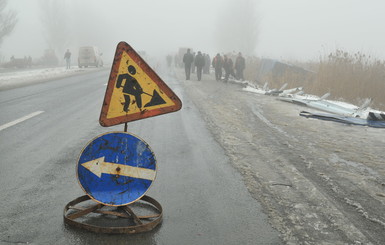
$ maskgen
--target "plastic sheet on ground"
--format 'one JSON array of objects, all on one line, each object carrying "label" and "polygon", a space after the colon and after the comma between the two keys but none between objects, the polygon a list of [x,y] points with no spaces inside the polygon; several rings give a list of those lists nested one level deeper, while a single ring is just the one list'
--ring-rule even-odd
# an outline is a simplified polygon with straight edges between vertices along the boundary
[{"label": "plastic sheet on ground", "polygon": [[312,113],[304,111],[300,111],[300,116],[303,116],[307,118],[314,118],[323,120],[332,121],[348,124],[354,125],[367,126],[377,128],[385,128],[385,121],[380,121],[370,120],[345,116],[338,115],[334,114],[320,113]]}]

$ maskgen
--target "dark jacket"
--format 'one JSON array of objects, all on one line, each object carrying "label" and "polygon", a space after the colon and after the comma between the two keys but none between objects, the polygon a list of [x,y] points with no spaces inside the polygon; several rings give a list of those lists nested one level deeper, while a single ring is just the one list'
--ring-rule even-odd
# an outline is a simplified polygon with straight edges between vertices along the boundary
[{"label": "dark jacket", "polygon": [[202,68],[205,64],[205,59],[202,54],[197,53],[199,54],[195,57],[194,65],[195,63],[195,66],[200,67]]},{"label": "dark jacket", "polygon": [[223,66],[223,60],[221,56],[216,56],[213,58],[212,65],[215,69],[221,69]]},{"label": "dark jacket", "polygon": [[233,62],[231,58],[227,58],[224,62],[224,66],[223,66],[225,70],[225,71],[230,72],[233,68]]},{"label": "dark jacket", "polygon": [[70,59],[71,55],[72,54],[68,51],[67,50],[64,56],[64,59]]},{"label": "dark jacket", "polygon": [[194,62],[194,58],[192,54],[190,53],[185,53],[183,57],[183,64],[184,62],[186,66],[187,65],[192,66],[190,65]]},{"label": "dark jacket", "polygon": [[244,70],[245,68],[245,58],[241,56],[239,56],[236,58],[235,65],[235,69],[238,70]]}]

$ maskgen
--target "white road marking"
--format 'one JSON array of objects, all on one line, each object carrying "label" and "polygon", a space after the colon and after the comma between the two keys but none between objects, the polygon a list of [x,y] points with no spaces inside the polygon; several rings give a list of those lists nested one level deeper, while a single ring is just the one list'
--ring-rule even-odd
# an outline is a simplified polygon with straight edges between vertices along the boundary
[{"label": "white road marking", "polygon": [[7,128],[15,125],[19,123],[29,119],[38,115],[44,112],[45,111],[38,111],[34,112],[30,114],[18,119],[13,121],[0,126],[0,131]]}]

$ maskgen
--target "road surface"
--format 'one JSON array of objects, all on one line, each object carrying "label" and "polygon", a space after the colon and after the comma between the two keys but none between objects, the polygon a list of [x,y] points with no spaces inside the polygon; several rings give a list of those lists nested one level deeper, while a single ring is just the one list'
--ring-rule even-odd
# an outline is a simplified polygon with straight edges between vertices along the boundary
[{"label": "road surface", "polygon": [[[351,126],[339,123],[306,118],[299,116],[300,111],[310,109],[281,101],[272,96],[267,96],[243,91],[240,84],[216,82],[206,75],[201,82],[195,81],[184,81],[185,90],[198,108],[215,139],[224,149],[232,164],[241,174],[245,183],[253,197],[260,202],[268,214],[272,224],[280,232],[285,243],[290,244],[385,244],[385,129],[372,128],[359,126]],[[177,74],[182,79],[183,75],[180,70]]]},{"label": "road surface", "polygon": [[98,135],[106,132],[123,130],[123,125],[106,128],[100,126],[98,121],[109,73],[106,69],[96,72],[65,78],[55,79],[48,82],[7,90],[0,92],[0,170],[0,244],[196,244],[283,244],[278,232],[272,228],[265,211],[256,199],[250,194],[242,176],[233,166],[226,152],[210,131],[202,115],[185,90],[185,84],[172,73],[165,73],[161,75],[183,102],[183,109],[178,112],[129,123],[127,130],[145,140],[155,153],[158,164],[157,179],[147,194],[159,201],[165,210],[162,224],[151,232],[133,235],[108,235],[92,233],[65,225],[63,221],[63,208],[70,201],[84,194],[78,183],[76,176],[76,166],[78,157],[83,147],[92,139]]},{"label": "road surface", "polygon": [[[202,81],[196,81],[194,73],[191,81],[185,81],[182,70],[164,70],[159,73],[183,101],[183,109],[178,112],[130,123],[128,131],[138,135],[150,145],[157,157],[159,169],[157,179],[148,194],[163,204],[165,215],[162,225],[151,232],[132,236],[122,235],[113,236],[90,233],[63,225],[62,208],[71,200],[84,194],[76,181],[75,168],[78,155],[87,142],[101,133],[123,129],[122,125],[104,129],[97,124],[109,72],[103,71],[57,80],[47,83],[0,92],[0,127],[9,126],[0,131],[1,147],[0,153],[2,157],[0,177],[1,191],[1,242],[7,244],[22,243],[51,244],[101,244],[106,243],[125,244],[129,241],[136,244],[385,244],[385,144],[384,129],[348,125],[301,117],[298,112],[307,108],[277,100],[273,97],[245,92],[240,84],[215,81],[212,76],[204,75]],[[21,118],[26,119],[13,125],[7,124]]]}]

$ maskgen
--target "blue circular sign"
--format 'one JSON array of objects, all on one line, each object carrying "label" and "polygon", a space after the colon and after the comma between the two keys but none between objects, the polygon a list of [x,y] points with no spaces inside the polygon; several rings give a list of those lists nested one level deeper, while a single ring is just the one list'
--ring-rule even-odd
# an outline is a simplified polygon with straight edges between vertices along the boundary
[{"label": "blue circular sign", "polygon": [[77,167],[77,176],[79,183],[84,191],[93,199],[98,202],[110,206],[118,206],[127,205],[136,201],[142,197],[147,191],[156,177],[156,161],[155,156],[147,143],[135,136],[131,134],[123,132],[112,132],[100,135],[87,144],[80,154]]}]

